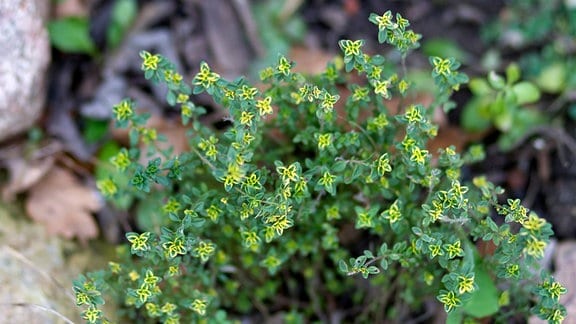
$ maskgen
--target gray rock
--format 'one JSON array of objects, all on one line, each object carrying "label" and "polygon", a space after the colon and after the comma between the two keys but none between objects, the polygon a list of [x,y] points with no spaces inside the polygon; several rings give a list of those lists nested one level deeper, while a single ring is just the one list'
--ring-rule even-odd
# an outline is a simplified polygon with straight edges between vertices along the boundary
[{"label": "gray rock", "polygon": [[45,75],[50,59],[50,47],[48,34],[44,24],[48,13],[48,5],[51,1],[41,0],[1,0],[0,5],[0,48],[2,52],[2,58],[0,62],[0,140],[28,129],[40,116],[45,100]]},{"label": "gray rock", "polygon": [[[24,211],[13,205],[7,205],[0,201],[0,323],[53,324],[85,323],[80,314],[83,308],[76,306],[72,283],[80,274],[106,268],[108,261],[114,257],[114,247],[94,242],[89,247],[48,234],[43,225],[30,222]],[[112,323],[121,323],[115,314],[118,308],[112,300],[108,299],[103,307],[104,313]]]}]

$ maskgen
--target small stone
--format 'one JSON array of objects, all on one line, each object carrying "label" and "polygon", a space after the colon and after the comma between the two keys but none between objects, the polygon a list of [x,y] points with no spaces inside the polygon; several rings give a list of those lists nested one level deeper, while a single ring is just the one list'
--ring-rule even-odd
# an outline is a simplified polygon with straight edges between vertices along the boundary
[{"label": "small stone", "polygon": [[[576,300],[574,297],[576,294],[576,281],[573,279],[576,278],[576,241],[565,241],[558,244],[554,254],[555,273],[553,275],[554,278],[567,289],[567,293],[560,297],[560,303],[565,306],[567,313],[564,323],[576,323]],[[529,324],[542,324],[547,322],[533,316],[529,321]]]}]

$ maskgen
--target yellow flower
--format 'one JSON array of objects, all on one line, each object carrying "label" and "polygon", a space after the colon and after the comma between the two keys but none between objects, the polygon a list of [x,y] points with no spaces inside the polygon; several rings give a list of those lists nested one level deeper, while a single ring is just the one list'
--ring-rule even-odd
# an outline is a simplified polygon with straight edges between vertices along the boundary
[{"label": "yellow flower", "polygon": [[392,22],[392,13],[391,11],[387,11],[381,16],[376,16],[375,19],[378,25],[378,30],[383,30],[389,28],[395,27],[393,23]]},{"label": "yellow flower", "polygon": [[136,271],[132,270],[128,275],[131,281],[135,281],[139,279],[140,277],[140,276]]},{"label": "yellow flower", "polygon": [[332,144],[332,134],[328,133],[329,134],[320,134],[318,137],[318,146],[319,150],[324,150],[324,149]]},{"label": "yellow flower", "polygon": [[390,94],[388,90],[389,83],[390,82],[377,80],[373,83],[374,89],[374,93],[379,95],[386,99],[390,98]]},{"label": "yellow flower", "polygon": [[325,171],[322,176],[320,180],[319,179],[319,184],[323,185],[325,187],[330,187],[334,183],[336,176],[332,175],[330,172],[326,171]]},{"label": "yellow flower", "polygon": [[525,253],[533,257],[538,258],[542,257],[544,255],[544,251],[546,247],[546,242],[541,240],[539,240],[533,236],[530,236],[527,241],[526,243],[526,247],[524,249]]},{"label": "yellow flower", "polygon": [[109,262],[109,266],[110,270],[113,274],[118,274],[121,270],[121,265],[115,262]]},{"label": "yellow flower", "polygon": [[451,74],[452,71],[450,70],[451,66],[451,63],[449,59],[443,59],[439,57],[433,57],[432,60],[434,68],[434,71],[438,74],[447,77]]},{"label": "yellow flower", "polygon": [[164,243],[163,243],[162,247],[166,250],[167,254],[172,258],[176,257],[177,255],[182,254],[182,255],[186,253],[186,249],[184,246],[184,241],[182,237],[176,237],[171,241]]},{"label": "yellow flower", "polygon": [[461,248],[461,244],[460,240],[458,240],[452,244],[447,244],[446,246],[446,250],[450,259],[454,258],[458,256],[462,256],[463,254],[463,249]]},{"label": "yellow flower", "polygon": [[522,222],[522,226],[526,229],[532,232],[536,232],[542,229],[542,227],[546,224],[546,220],[543,219],[539,217],[538,216],[535,212],[530,212],[528,219]]},{"label": "yellow flower", "polygon": [[167,302],[162,306],[161,311],[164,313],[171,314],[177,307],[177,306],[171,303]]},{"label": "yellow flower", "polygon": [[157,305],[153,303],[149,302],[144,305],[149,316],[154,317],[160,316],[161,314],[160,309],[159,311],[158,305]]},{"label": "yellow flower", "polygon": [[213,243],[201,241],[198,245],[194,250],[193,252],[200,257],[200,258],[203,263],[207,261],[208,261],[209,257],[214,253],[215,249],[215,247]]},{"label": "yellow flower", "polygon": [[414,123],[422,121],[422,115],[421,115],[419,107],[416,105],[411,105],[405,114],[406,118],[410,123]]},{"label": "yellow flower", "polygon": [[142,66],[142,70],[147,71],[151,70],[153,71],[157,70],[160,59],[159,55],[153,55],[150,53],[146,51],[142,51],[141,53],[140,51],[140,55],[143,60]]},{"label": "yellow flower", "polygon": [[390,161],[388,157],[388,153],[383,153],[376,162],[375,165],[376,165],[376,169],[379,175],[382,176],[387,172],[391,172],[392,168],[391,169]]},{"label": "yellow flower", "polygon": [[124,121],[129,119],[134,113],[133,108],[133,102],[129,100],[123,100],[118,104],[113,107],[113,112],[116,120],[120,121]]},{"label": "yellow flower", "polygon": [[240,120],[240,124],[250,126],[252,123],[254,116],[254,114],[250,112],[242,111],[241,114]]},{"label": "yellow flower", "polygon": [[258,108],[259,114],[261,116],[265,115],[270,114],[274,111],[273,110],[271,106],[271,99],[273,99],[269,96],[262,100],[258,100],[256,103],[256,108]]},{"label": "yellow flower", "polygon": [[444,306],[445,311],[448,312],[452,311],[455,308],[460,306],[461,304],[461,300],[456,295],[453,291],[448,291],[442,290],[440,295],[437,297],[438,299]]},{"label": "yellow flower", "polygon": [[191,303],[190,307],[191,309],[200,315],[204,315],[206,311],[207,305],[206,301],[202,299],[196,299]]},{"label": "yellow flower", "polygon": [[116,185],[113,180],[108,178],[109,179],[98,180],[97,183],[97,187],[102,194],[107,197],[112,196],[116,193],[118,189]]},{"label": "yellow flower", "polygon": [[168,270],[169,277],[170,276],[175,276],[179,274],[180,272],[179,267],[177,266],[170,266]]},{"label": "yellow flower", "polygon": [[360,54],[360,49],[363,44],[363,40],[350,41],[352,40],[342,40],[339,42],[340,46],[344,52],[345,57],[355,56],[359,56]]},{"label": "yellow flower", "polygon": [[430,244],[428,248],[431,254],[432,259],[433,258],[440,255],[444,255],[444,252],[443,252],[440,244]]},{"label": "yellow flower", "polygon": [[210,68],[207,63],[203,62],[202,62],[200,66],[200,71],[196,75],[194,79],[194,84],[197,85],[201,86],[205,88],[209,88],[215,84],[220,78],[219,74],[215,73],[210,70]]},{"label": "yellow flower", "polygon": [[278,72],[286,76],[287,76],[290,74],[290,70],[292,65],[285,56],[281,56],[279,60],[279,62],[276,68]]},{"label": "yellow flower", "polygon": [[412,156],[411,154],[410,160],[415,162],[418,164],[423,165],[426,161],[426,159],[428,155],[428,150],[423,150],[417,147],[414,147],[412,151]]},{"label": "yellow flower", "polygon": [[145,303],[152,294],[152,293],[146,284],[137,289],[136,292],[137,296],[141,303]]},{"label": "yellow flower", "polygon": [[102,312],[102,311],[98,309],[94,306],[90,306],[87,310],[83,312],[82,317],[90,323],[95,323],[100,319]]},{"label": "yellow flower", "polygon": [[189,99],[189,95],[183,93],[179,93],[177,97],[176,102],[181,104],[187,102]]},{"label": "yellow flower", "polygon": [[459,294],[461,294],[474,291],[474,278],[473,274],[468,276],[459,276],[458,279],[458,290]]},{"label": "yellow flower", "polygon": [[155,286],[156,284],[160,279],[157,275],[156,277],[151,270],[147,270],[146,273],[144,280],[144,284],[151,286]]},{"label": "yellow flower", "polygon": [[128,153],[129,152],[125,149],[121,149],[115,156],[111,158],[111,163],[120,171],[124,171],[129,166],[131,162]]},{"label": "yellow flower", "polygon": [[239,91],[239,95],[242,100],[252,100],[257,93],[258,91],[256,88],[247,86],[248,85],[243,85],[241,89]]},{"label": "yellow flower", "polygon": [[80,291],[76,291],[75,293],[76,305],[78,306],[85,305],[89,305],[91,304],[89,296],[85,293]]},{"label": "yellow flower", "polygon": [[279,167],[278,166],[277,171],[281,176],[283,183],[285,184],[296,181],[298,177],[296,166],[295,164],[291,164],[290,166],[286,167]]},{"label": "yellow flower", "polygon": [[400,94],[404,95],[408,89],[410,85],[407,81],[403,80],[401,80],[398,85],[398,90],[400,93]]},{"label": "yellow flower", "polygon": [[382,216],[386,219],[392,224],[400,220],[402,216],[402,214],[398,205],[398,200],[395,200],[392,204],[386,211],[382,212]]},{"label": "yellow flower", "polygon": [[147,243],[149,238],[150,238],[151,233],[149,232],[145,232],[141,234],[131,232],[126,234],[126,237],[131,244],[131,248],[132,252],[137,251],[145,251],[149,249],[149,247]]},{"label": "yellow flower", "polygon": [[252,231],[246,231],[248,232],[243,232],[242,234],[244,238],[243,242],[246,247],[252,249],[256,249],[259,247],[261,239],[258,236],[256,232]]},{"label": "yellow flower", "polygon": [[327,92],[326,91],[320,105],[324,112],[328,112],[332,111],[335,104],[338,100],[339,99],[339,95],[332,95]]}]

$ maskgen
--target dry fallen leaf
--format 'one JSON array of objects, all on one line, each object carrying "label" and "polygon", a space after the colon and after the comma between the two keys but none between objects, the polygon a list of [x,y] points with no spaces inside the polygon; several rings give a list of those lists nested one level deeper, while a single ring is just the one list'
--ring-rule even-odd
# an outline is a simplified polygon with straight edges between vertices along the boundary
[{"label": "dry fallen leaf", "polygon": [[[157,130],[158,134],[163,134],[166,138],[166,142],[158,142],[157,144],[159,149],[162,150],[172,147],[174,151],[174,154],[179,154],[183,152],[189,151],[188,140],[186,134],[189,128],[175,121],[169,120],[154,113],[147,122],[146,126]],[[142,152],[146,152],[146,145],[141,144],[140,148]]]},{"label": "dry fallen leaf", "polygon": [[328,52],[317,49],[313,49],[299,46],[295,46],[291,48],[289,56],[291,60],[295,62],[295,65],[293,69],[294,72],[314,75],[324,72],[328,63],[332,61],[335,57],[335,55]]},{"label": "dry fallen leaf", "polygon": [[66,0],[64,1],[57,1],[54,7],[53,14],[56,19],[66,17],[73,17],[71,16],[80,17],[87,17],[89,13],[87,1],[79,0]]},{"label": "dry fallen leaf", "polygon": [[71,171],[55,166],[35,185],[29,190],[27,200],[25,204],[28,215],[35,221],[43,225],[49,234],[62,236],[69,239],[76,237],[83,242],[98,236],[98,226],[90,213],[101,209],[101,202],[96,192],[78,181]]},{"label": "dry fallen leaf", "polygon": [[50,169],[53,165],[55,160],[54,156],[49,156],[44,159],[29,161],[20,156],[14,158],[8,159],[4,162],[9,174],[9,181],[2,189],[2,199],[8,202],[13,201],[16,195],[17,194],[25,191],[41,179]]},{"label": "dry fallen leaf", "polygon": [[40,146],[34,148],[31,154],[26,144],[18,144],[5,148],[0,151],[0,163],[8,172],[9,177],[7,182],[2,188],[2,200],[8,202],[13,201],[16,195],[26,191],[40,180],[52,167],[56,159],[56,154],[62,150],[62,145],[56,141],[50,141]]},{"label": "dry fallen leaf", "polygon": [[[155,129],[159,135],[163,135],[167,140],[163,142],[157,141],[156,143],[158,150],[165,150],[171,148],[173,149],[173,154],[176,155],[189,151],[187,132],[189,128],[181,123],[167,119],[163,117],[153,113],[146,123],[146,128]],[[125,129],[112,128],[112,135],[115,140],[127,146],[129,142],[129,132]],[[160,154],[153,156],[148,156],[145,154],[141,154],[139,163],[146,165],[148,161],[160,156]],[[139,146],[140,152],[147,152],[148,145],[142,142],[140,142]]]}]

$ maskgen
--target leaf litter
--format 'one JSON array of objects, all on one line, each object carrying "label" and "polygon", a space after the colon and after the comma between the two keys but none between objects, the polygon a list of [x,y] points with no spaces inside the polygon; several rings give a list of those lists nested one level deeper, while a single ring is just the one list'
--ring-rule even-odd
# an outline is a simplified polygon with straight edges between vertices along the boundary
[{"label": "leaf litter", "polygon": [[96,238],[99,232],[98,227],[91,213],[100,210],[103,204],[96,190],[81,183],[71,171],[55,165],[43,178],[30,188],[25,204],[26,211],[33,220],[43,225],[49,234],[61,236],[68,239],[76,238],[83,243],[90,239]]}]

